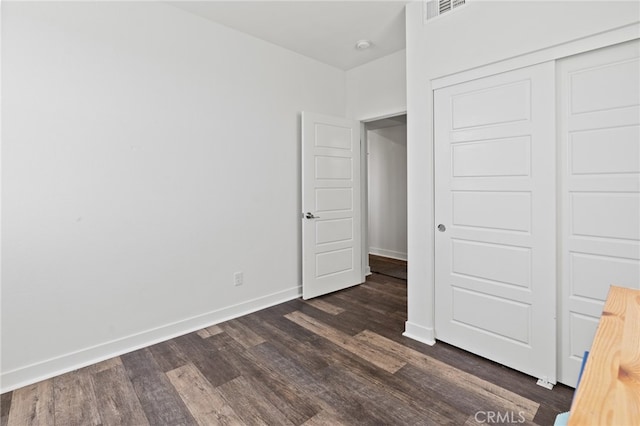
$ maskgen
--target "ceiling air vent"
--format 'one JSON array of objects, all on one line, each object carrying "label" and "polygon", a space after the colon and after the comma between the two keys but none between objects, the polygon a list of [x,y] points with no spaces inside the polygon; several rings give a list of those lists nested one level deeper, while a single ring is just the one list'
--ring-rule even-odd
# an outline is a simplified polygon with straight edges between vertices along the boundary
[{"label": "ceiling air vent", "polygon": [[466,0],[425,0],[424,4],[425,8],[425,21],[429,20],[448,12],[457,8],[464,5]]}]

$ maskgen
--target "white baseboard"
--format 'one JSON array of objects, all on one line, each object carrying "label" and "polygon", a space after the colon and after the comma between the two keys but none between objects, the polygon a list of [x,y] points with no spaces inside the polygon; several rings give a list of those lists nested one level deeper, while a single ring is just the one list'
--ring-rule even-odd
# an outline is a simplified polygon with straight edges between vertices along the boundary
[{"label": "white baseboard", "polygon": [[432,328],[420,326],[406,321],[405,324],[405,331],[402,336],[404,336],[428,345],[432,346],[436,343],[434,329]]},{"label": "white baseboard", "polygon": [[5,372],[0,375],[0,393],[4,393],[84,367],[136,350],[216,324],[254,312],[297,298],[301,296],[301,287],[296,287],[199,315],[94,346]]},{"label": "white baseboard", "polygon": [[405,253],[389,250],[379,248],[369,247],[369,253],[375,255],[391,258],[399,260],[407,261],[408,259],[407,253]]}]

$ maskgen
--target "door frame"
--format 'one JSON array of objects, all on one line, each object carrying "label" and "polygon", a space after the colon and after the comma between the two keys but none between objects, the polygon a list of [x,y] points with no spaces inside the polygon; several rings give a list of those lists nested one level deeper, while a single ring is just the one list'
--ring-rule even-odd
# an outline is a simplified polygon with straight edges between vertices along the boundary
[{"label": "door frame", "polygon": [[361,222],[362,226],[361,230],[362,258],[362,272],[363,270],[362,281],[364,282],[367,276],[371,275],[371,271],[369,263],[369,241],[368,230],[369,216],[368,201],[369,197],[368,178],[368,141],[366,128],[366,124],[376,121],[408,114],[406,109],[393,111],[382,115],[361,119],[359,120],[360,124],[361,146],[361,206],[362,218]]}]

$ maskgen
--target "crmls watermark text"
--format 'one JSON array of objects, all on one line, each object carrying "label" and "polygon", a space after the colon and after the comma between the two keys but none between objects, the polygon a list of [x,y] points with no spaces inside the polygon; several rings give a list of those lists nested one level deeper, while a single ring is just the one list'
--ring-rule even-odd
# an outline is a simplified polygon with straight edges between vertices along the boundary
[{"label": "crmls watermark text", "polygon": [[474,416],[475,421],[480,424],[517,424],[526,422],[525,413],[522,411],[517,412],[509,411],[501,412],[499,411],[477,411]]}]

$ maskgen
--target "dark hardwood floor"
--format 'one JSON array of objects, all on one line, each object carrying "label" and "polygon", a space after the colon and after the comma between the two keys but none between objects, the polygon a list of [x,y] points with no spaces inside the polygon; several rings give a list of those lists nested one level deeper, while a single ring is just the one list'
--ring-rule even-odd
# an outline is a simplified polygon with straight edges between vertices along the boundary
[{"label": "dark hardwood floor", "polygon": [[551,391],[537,386],[533,378],[440,342],[432,348],[401,336],[406,318],[406,281],[374,273],[365,284],[309,301],[295,300],[118,357],[4,394],[1,398],[2,425],[218,425],[340,425],[471,425],[486,421],[490,412],[499,423],[552,425],[556,414],[569,409],[573,389],[558,385]]},{"label": "dark hardwood floor", "polygon": [[400,279],[407,280],[407,262],[404,261],[375,255],[369,254],[369,264],[371,272]]}]

